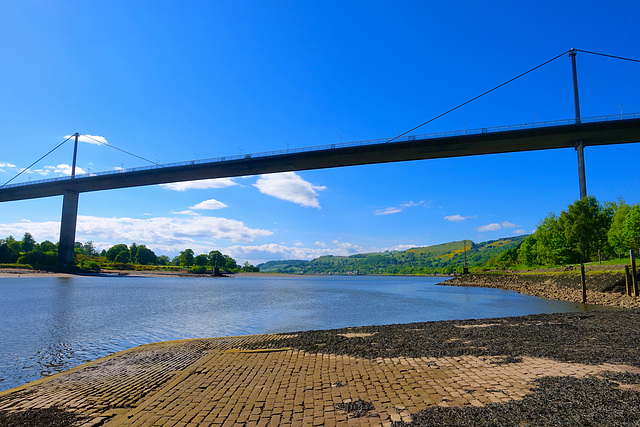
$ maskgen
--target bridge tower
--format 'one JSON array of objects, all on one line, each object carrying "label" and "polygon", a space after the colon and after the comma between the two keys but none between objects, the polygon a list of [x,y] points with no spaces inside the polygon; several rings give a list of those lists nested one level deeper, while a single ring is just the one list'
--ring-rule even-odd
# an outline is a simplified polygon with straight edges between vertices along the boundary
[{"label": "bridge tower", "polygon": [[[584,141],[578,141],[575,147],[577,152],[579,181],[580,199],[587,197],[586,182],[586,173],[584,159]],[[572,71],[574,95],[575,119],[576,124],[581,124],[581,117],[579,99],[577,74],[576,59],[577,49],[572,48],[569,53],[572,64]]]},{"label": "bridge tower", "polygon": [[[74,259],[75,238],[79,195],[77,191],[66,190],[63,194],[63,206],[62,210],[60,234],[58,252],[58,264],[65,269],[71,267]],[[72,164],[71,179],[75,178],[75,174],[79,133],[76,132],[73,158]]]}]

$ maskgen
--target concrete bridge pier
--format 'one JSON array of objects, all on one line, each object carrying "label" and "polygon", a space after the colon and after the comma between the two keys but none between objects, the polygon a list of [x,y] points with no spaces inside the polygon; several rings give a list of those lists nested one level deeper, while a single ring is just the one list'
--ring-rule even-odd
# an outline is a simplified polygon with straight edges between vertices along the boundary
[{"label": "concrete bridge pier", "polygon": [[78,208],[79,192],[66,190],[63,194],[63,204],[58,252],[58,264],[64,268],[68,268],[72,266],[74,258],[74,253],[76,226]]}]

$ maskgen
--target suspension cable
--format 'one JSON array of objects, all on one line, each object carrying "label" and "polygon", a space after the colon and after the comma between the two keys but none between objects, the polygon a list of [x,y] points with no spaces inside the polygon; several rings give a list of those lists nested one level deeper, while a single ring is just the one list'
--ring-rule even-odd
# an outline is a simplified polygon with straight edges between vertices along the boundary
[{"label": "suspension cable", "polygon": [[552,58],[505,82],[453,108],[432,118],[429,120],[402,133],[386,141],[388,143],[401,137],[421,127],[458,109],[490,93],[539,68],[563,56],[569,52],[568,50]]},{"label": "suspension cable", "polygon": [[75,136],[75,134],[70,136],[54,148],[34,162],[32,164],[25,168],[20,172],[8,181],[1,185],[0,188],[4,187],[21,175],[28,170],[33,166],[46,157],[61,146],[70,139]]},{"label": "suspension cable", "polygon": [[157,166],[161,166],[159,163],[149,160],[145,158],[129,152],[127,151],[114,146],[114,145],[106,143],[95,138],[89,135],[84,134],[81,136],[83,136],[102,145],[109,147],[124,153],[140,159],[155,165]]},{"label": "suspension cable", "polygon": [[618,59],[640,63],[640,60],[631,58],[629,58],[618,56],[607,54],[589,51],[578,49],[574,49],[577,51],[590,54],[613,58]]}]

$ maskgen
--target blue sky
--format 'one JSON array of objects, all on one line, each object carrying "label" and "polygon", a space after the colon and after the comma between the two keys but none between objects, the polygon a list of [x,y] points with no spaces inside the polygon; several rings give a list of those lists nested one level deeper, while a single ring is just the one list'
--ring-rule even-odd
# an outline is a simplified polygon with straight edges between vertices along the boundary
[{"label": "blue sky", "polygon": [[[0,183],[7,180],[75,132],[103,138],[108,144],[161,163],[199,159],[395,136],[573,47],[640,59],[637,31],[638,2],[525,2],[235,1],[128,1],[0,2],[0,145]],[[548,212],[559,212],[578,197],[576,152],[570,149],[353,167],[80,194],[77,241],[92,241],[101,249],[119,243],[145,244],[159,254],[175,255],[187,247],[201,254],[217,248],[244,263],[278,259],[309,259],[325,254],[341,255],[435,244],[464,239],[482,241],[531,232]],[[566,56],[416,131],[427,133],[572,118],[574,114],[570,59]],[[580,53],[577,57],[582,117],[640,112],[640,64]],[[622,198],[637,204],[640,179],[636,167],[640,144],[586,148],[587,190],[603,202]],[[0,207],[0,236],[32,233],[37,241],[58,239],[62,197],[3,203]],[[143,160],[85,141],[79,145],[78,167],[88,173],[148,165]],[[65,175],[71,163],[73,146],[69,142],[13,182]]]}]

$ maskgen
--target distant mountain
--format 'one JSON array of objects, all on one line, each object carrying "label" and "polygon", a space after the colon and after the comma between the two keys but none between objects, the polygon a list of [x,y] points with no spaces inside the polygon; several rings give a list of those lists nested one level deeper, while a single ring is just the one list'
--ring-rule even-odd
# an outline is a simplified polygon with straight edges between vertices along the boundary
[{"label": "distant mountain", "polygon": [[414,248],[404,251],[389,251],[377,253],[358,254],[349,256],[325,256],[309,261],[300,260],[270,261],[258,266],[261,272],[299,274],[427,274],[442,273],[449,274],[455,270],[461,271],[464,261],[464,248],[466,243],[466,254],[468,266],[480,265],[493,258],[497,258],[499,254],[507,250],[517,248],[527,236],[517,236],[478,243],[469,240],[463,241],[456,241],[438,245]]}]

